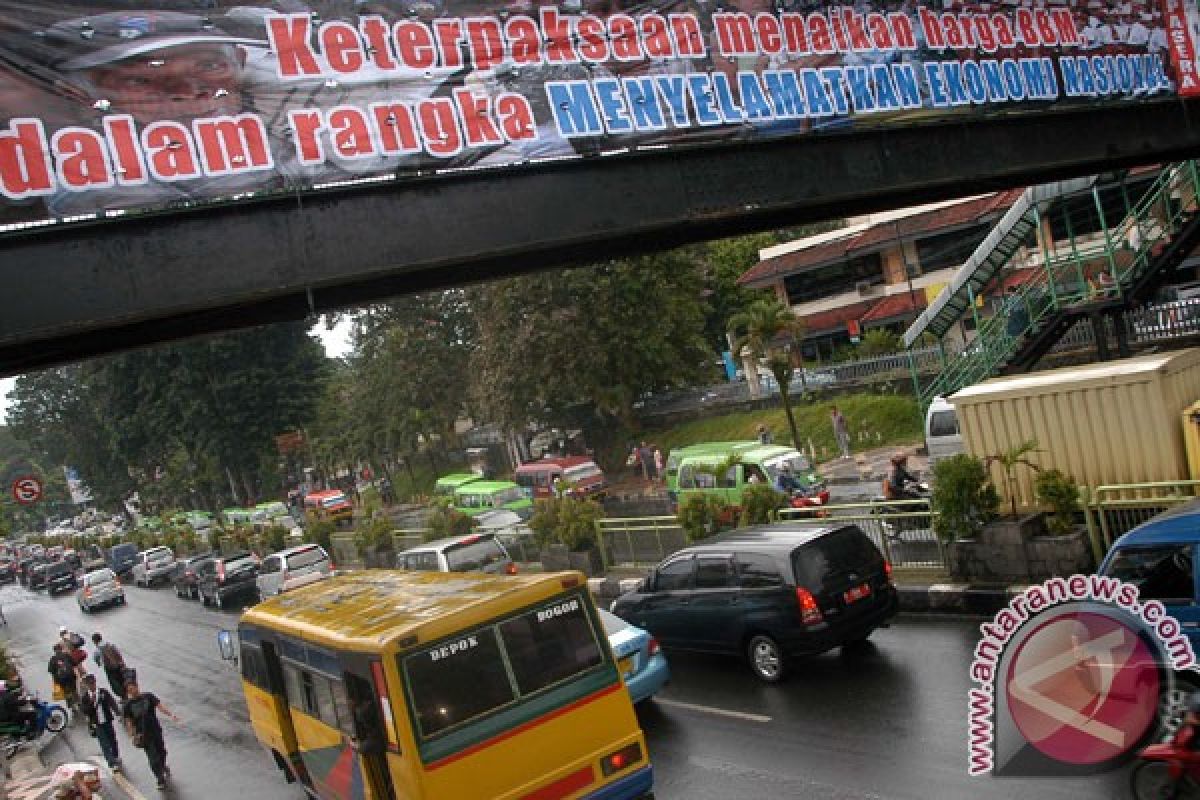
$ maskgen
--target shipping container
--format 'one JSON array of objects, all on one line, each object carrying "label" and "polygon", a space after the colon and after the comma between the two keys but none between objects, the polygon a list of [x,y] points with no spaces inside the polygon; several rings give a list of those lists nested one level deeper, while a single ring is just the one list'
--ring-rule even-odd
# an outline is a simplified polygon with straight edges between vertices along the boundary
[{"label": "shipping container", "polygon": [[[1200,349],[1191,349],[994,379],[961,390],[949,398],[957,410],[966,452],[981,458],[998,455],[1033,438],[1039,447],[1028,459],[1044,469],[1057,468],[1071,477],[1078,485],[1093,488],[1104,485],[1183,480],[1190,476],[1180,415],[1200,398]],[[1035,506],[1033,470],[1016,467],[1017,505],[1025,507]],[[991,471],[997,489],[1004,493],[1003,469],[993,463]]]}]

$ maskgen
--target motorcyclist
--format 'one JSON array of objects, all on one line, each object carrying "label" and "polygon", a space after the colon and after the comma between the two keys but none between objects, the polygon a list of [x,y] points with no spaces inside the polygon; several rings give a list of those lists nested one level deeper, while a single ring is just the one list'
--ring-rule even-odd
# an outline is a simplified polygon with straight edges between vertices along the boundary
[{"label": "motorcyclist", "polygon": [[71,708],[76,707],[78,674],[76,662],[65,652],[62,643],[55,643],[54,648],[54,654],[49,661],[48,670],[54,682],[63,692],[64,699]]},{"label": "motorcyclist", "polygon": [[1174,739],[1175,743],[1191,751],[1200,751],[1200,691],[1192,693],[1187,701],[1186,710],[1181,726]]},{"label": "motorcyclist", "polygon": [[793,474],[790,465],[785,463],[781,467],[775,479],[775,489],[790,497],[794,491],[800,488],[800,484]]},{"label": "motorcyclist", "polygon": [[27,706],[24,695],[20,689],[15,687],[10,688],[5,681],[0,680],[0,723],[20,725],[23,735],[28,734],[36,724],[37,713]]},{"label": "motorcyclist", "polygon": [[891,457],[891,468],[884,483],[885,498],[890,501],[923,499],[917,488],[919,484],[918,479],[907,470],[908,455],[903,452],[898,452]]}]

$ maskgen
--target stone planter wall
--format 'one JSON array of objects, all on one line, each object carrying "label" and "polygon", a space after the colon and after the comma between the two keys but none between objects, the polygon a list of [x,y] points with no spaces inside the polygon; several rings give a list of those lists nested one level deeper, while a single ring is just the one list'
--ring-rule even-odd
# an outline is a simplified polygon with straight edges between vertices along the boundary
[{"label": "stone planter wall", "polygon": [[569,552],[566,546],[561,544],[550,544],[544,549],[540,551],[540,559],[544,570],[548,572],[559,571],[565,571],[571,569],[570,556]]},{"label": "stone planter wall", "polygon": [[556,571],[577,570],[582,572],[588,577],[595,577],[603,575],[604,570],[603,563],[599,550],[595,548],[577,552],[570,552],[564,544],[552,544],[540,551],[540,561],[545,571]]},{"label": "stone planter wall", "polygon": [[988,525],[976,539],[959,539],[947,545],[948,567],[955,578],[976,582],[1011,583],[1036,583],[1057,575],[1061,576],[1090,572],[1094,567],[1090,545],[1085,530],[1080,529],[1069,535],[1052,537],[1041,535],[1045,529],[1043,516],[1039,514],[1015,520],[1004,520]]},{"label": "stone planter wall", "polygon": [[604,572],[604,564],[599,550],[593,547],[587,550],[569,553],[570,569],[582,571],[588,578],[602,576]]}]

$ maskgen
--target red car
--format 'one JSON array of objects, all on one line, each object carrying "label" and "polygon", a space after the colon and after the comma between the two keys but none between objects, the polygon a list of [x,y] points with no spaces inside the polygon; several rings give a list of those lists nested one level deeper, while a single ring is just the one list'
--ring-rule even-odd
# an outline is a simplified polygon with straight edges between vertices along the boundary
[{"label": "red car", "polygon": [[532,500],[556,496],[556,486],[561,479],[566,485],[565,495],[580,498],[601,499],[605,495],[607,487],[606,477],[600,467],[590,458],[580,456],[548,457],[518,466],[515,475],[515,480]]}]

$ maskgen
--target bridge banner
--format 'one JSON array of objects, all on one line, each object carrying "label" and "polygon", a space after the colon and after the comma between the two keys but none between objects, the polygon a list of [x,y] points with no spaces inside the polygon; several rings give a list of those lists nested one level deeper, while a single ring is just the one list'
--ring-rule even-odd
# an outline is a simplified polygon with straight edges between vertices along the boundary
[{"label": "bridge banner", "polygon": [[1122,104],[1196,92],[1196,0],[937,0],[934,6],[908,0],[863,0],[839,5],[800,0],[332,0],[145,0],[0,0],[0,230],[23,229],[55,220],[111,216],[359,182],[384,182],[442,171],[518,168],[529,163],[710,143],[821,135],[968,115],[1042,113],[1079,105]]}]

